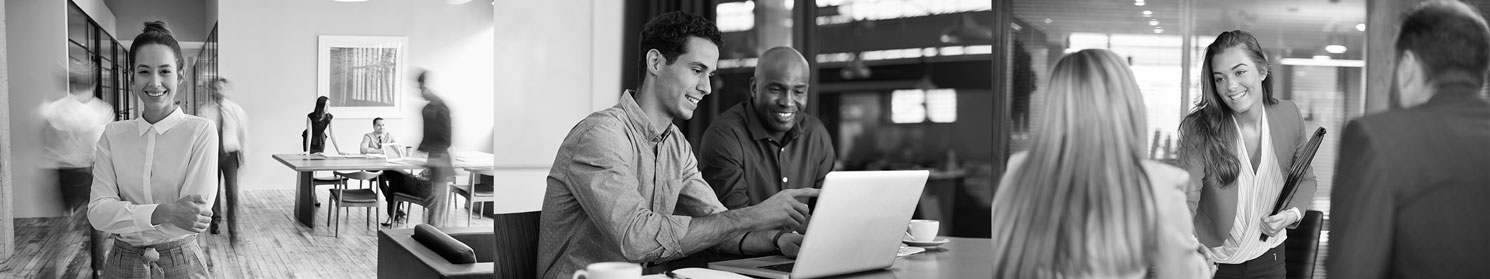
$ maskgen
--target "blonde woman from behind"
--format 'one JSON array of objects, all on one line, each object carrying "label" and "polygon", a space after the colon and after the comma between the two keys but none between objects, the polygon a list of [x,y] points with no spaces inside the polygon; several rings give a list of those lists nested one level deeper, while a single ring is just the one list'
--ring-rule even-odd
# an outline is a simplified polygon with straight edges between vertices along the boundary
[{"label": "blonde woman from behind", "polygon": [[1186,171],[1144,158],[1146,120],[1143,99],[1131,72],[1122,58],[1107,50],[1089,49],[1067,55],[1056,64],[1048,85],[1039,96],[1038,125],[1033,134],[1032,149],[1012,155],[992,204],[993,270],[996,278],[1143,278],[1152,273],[1158,278],[1202,278],[1211,276],[1211,266],[1200,252],[1185,202],[1183,186],[1188,179]]}]

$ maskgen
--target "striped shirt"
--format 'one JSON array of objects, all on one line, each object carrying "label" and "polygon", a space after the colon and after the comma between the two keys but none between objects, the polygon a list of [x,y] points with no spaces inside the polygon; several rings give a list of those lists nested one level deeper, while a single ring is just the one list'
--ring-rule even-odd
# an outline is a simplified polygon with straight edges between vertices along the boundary
[{"label": "striped shirt", "polygon": [[[1236,124],[1236,119],[1232,118],[1238,134],[1236,149],[1241,168],[1232,187],[1238,187],[1237,211],[1231,229],[1222,246],[1206,248],[1216,262],[1226,264],[1239,264],[1258,257],[1268,250],[1281,244],[1286,238],[1286,230],[1262,242],[1259,237],[1263,234],[1263,218],[1270,216],[1271,210],[1282,189],[1286,174],[1279,165],[1275,154],[1268,121],[1260,121],[1260,152],[1261,157],[1255,170],[1251,163],[1251,159],[1241,135],[1240,126]],[[1261,119],[1267,119],[1266,110],[1260,110],[1263,114]]]}]

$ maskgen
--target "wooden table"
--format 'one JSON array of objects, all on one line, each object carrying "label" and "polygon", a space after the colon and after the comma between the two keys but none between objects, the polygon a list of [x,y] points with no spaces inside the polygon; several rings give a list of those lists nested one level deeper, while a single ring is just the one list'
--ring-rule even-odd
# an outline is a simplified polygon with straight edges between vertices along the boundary
[{"label": "wooden table", "polygon": [[[384,158],[361,158],[313,155],[291,154],[273,154],[273,158],[293,170],[297,172],[296,198],[294,211],[295,219],[304,226],[314,228],[314,188],[312,184],[312,172],[317,171],[385,170],[416,169],[423,169],[424,162],[423,158],[414,158],[391,161]],[[490,153],[463,151],[451,151],[453,168],[474,169],[492,168],[494,164],[494,155]]]}]

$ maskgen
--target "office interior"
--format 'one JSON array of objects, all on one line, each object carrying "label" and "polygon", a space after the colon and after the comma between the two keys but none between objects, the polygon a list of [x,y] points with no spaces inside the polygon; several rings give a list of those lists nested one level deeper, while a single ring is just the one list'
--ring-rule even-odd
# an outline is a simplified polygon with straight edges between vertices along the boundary
[{"label": "office interior", "polygon": [[[1127,59],[1143,92],[1148,111],[1151,160],[1174,160],[1177,123],[1199,98],[1200,57],[1215,35],[1234,28],[1251,31],[1278,65],[1273,92],[1300,105],[1307,126],[1339,131],[1347,120],[1386,109],[1391,88],[1391,41],[1398,16],[1420,1],[1374,0],[745,0],[568,0],[564,1],[420,0],[3,0],[0,49],[0,169],[0,267],[0,277],[34,275],[28,252],[37,251],[45,223],[63,215],[61,195],[34,162],[42,159],[39,106],[67,93],[67,59],[93,60],[99,68],[96,96],[113,107],[117,120],[139,118],[138,103],[128,90],[127,48],[146,20],[166,20],[183,47],[188,73],[177,103],[190,115],[209,101],[211,79],[231,79],[231,98],[247,111],[250,139],[240,181],[250,224],[265,226],[247,247],[207,246],[233,255],[213,254],[214,277],[368,278],[379,275],[380,226],[364,226],[357,209],[344,218],[339,234],[326,224],[327,208],[316,208],[316,228],[299,227],[290,211],[298,174],[270,155],[300,152],[302,123],[318,95],[319,36],[377,36],[406,38],[393,111],[384,114],[340,113],[332,124],[339,148],[352,153],[375,116],[382,118],[399,143],[418,144],[421,100],[408,69],[423,68],[432,71],[431,88],[448,101],[453,118],[453,149],[493,154],[490,169],[457,183],[491,182],[496,194],[468,210],[456,210],[454,225],[478,231],[502,230],[493,215],[541,210],[547,175],[562,139],[573,125],[589,113],[616,105],[620,92],[639,81],[636,35],[649,17],[672,11],[688,11],[713,19],[724,35],[713,93],[702,101],[693,119],[675,123],[695,149],[709,124],[728,108],[749,99],[748,84],[760,52],[775,46],[792,46],[807,56],[813,72],[808,112],[824,120],[838,155],[834,170],[928,170],[932,172],[914,216],[940,221],[944,236],[989,239],[990,204],[1009,155],[1029,148],[1033,102],[1055,62],[1064,54],[1087,48],[1109,49]],[[1322,266],[1328,248],[1330,188],[1339,136],[1327,136],[1314,163],[1320,186],[1311,210],[1324,212],[1315,253],[1305,265]],[[1326,278],[1323,268],[1313,268],[1309,278]],[[1488,8],[1490,1],[1467,1]]]}]

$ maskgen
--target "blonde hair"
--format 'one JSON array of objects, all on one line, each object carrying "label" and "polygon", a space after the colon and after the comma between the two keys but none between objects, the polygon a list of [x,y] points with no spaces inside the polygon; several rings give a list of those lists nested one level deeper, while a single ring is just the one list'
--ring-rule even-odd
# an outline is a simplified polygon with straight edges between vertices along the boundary
[{"label": "blonde hair", "polygon": [[993,202],[992,237],[995,278],[1053,278],[1121,275],[1144,271],[1151,263],[1146,255],[1155,250],[1156,211],[1147,176],[1142,168],[1146,127],[1145,106],[1133,76],[1123,60],[1109,50],[1087,49],[1065,56],[1056,64],[1045,92],[1039,95],[1041,107],[1033,111],[1041,115],[1027,159],[1020,169],[1011,170],[1013,185],[1000,185]]}]

